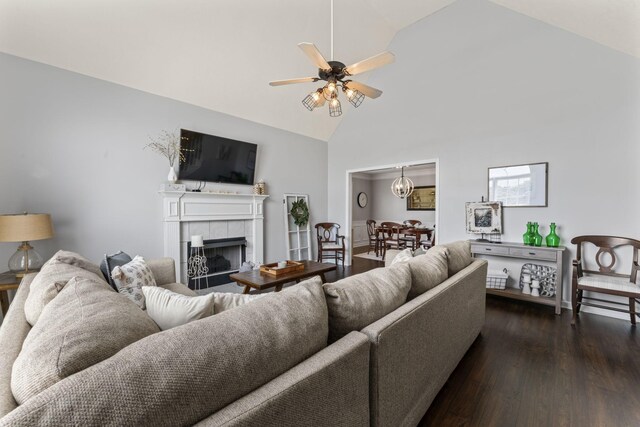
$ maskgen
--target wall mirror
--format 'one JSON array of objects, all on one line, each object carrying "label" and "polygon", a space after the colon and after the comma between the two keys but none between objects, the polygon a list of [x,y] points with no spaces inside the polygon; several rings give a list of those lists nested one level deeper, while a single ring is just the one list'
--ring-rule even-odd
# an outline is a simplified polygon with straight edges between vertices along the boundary
[{"label": "wall mirror", "polygon": [[495,167],[488,168],[488,200],[502,202],[503,207],[547,207],[547,200],[548,162],[540,163]]}]

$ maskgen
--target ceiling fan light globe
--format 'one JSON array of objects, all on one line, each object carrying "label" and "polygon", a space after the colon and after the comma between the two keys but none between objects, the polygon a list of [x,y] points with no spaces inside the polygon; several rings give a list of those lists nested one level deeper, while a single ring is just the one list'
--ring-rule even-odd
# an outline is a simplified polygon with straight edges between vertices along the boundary
[{"label": "ceiling fan light globe", "polygon": [[302,101],[302,103],[309,111],[313,111],[313,110],[317,105],[317,99],[313,96],[318,93],[317,92],[313,92],[305,97]]},{"label": "ceiling fan light globe", "polygon": [[341,104],[339,100],[335,97],[334,96],[329,103],[329,113],[330,117],[339,117],[342,113]]},{"label": "ceiling fan light globe", "polygon": [[360,106],[364,100],[365,97],[366,96],[357,90],[352,90],[351,96],[347,95],[349,102],[356,108]]}]

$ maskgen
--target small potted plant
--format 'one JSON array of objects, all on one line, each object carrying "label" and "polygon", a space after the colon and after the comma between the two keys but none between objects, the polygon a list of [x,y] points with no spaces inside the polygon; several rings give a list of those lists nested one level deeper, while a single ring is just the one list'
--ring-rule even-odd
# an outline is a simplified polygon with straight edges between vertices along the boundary
[{"label": "small potted plant", "polygon": [[185,157],[180,147],[180,141],[182,138],[175,132],[162,131],[156,138],[150,137],[149,138],[151,142],[146,145],[144,149],[148,148],[168,159],[170,168],[168,176],[168,181],[174,184],[177,180],[177,175],[174,166],[176,160],[180,161],[184,161]]}]

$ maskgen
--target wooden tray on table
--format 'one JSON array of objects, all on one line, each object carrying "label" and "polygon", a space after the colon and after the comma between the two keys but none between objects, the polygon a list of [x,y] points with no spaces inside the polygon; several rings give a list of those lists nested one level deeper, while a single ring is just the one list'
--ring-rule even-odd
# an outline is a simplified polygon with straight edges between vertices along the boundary
[{"label": "wooden tray on table", "polygon": [[260,272],[274,276],[277,276],[298,271],[304,271],[304,264],[300,262],[295,261],[287,260],[287,266],[282,268],[278,268],[278,263],[265,264],[260,267]]}]

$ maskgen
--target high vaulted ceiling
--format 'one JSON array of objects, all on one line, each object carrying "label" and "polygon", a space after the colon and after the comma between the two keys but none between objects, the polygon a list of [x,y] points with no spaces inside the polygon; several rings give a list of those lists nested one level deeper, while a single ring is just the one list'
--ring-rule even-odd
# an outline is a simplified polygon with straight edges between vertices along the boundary
[{"label": "high vaulted ceiling", "polygon": [[[328,59],[330,55],[330,0],[305,1],[298,0],[0,0],[0,51],[268,125],[324,140],[329,138],[342,118],[329,118],[326,107],[309,113],[301,104],[302,97],[320,85],[311,83],[271,88],[267,81],[297,77],[314,76],[317,71],[295,44],[303,41],[315,43]],[[640,58],[640,0],[490,0],[495,3],[591,39]],[[385,50],[396,33],[409,25],[442,9],[455,0],[335,0],[335,59],[350,64]],[[366,100],[360,109],[375,108],[375,103],[384,102],[384,95],[376,100]],[[354,113],[350,105],[345,105],[343,117]],[[358,80],[367,81],[364,73]]]}]

